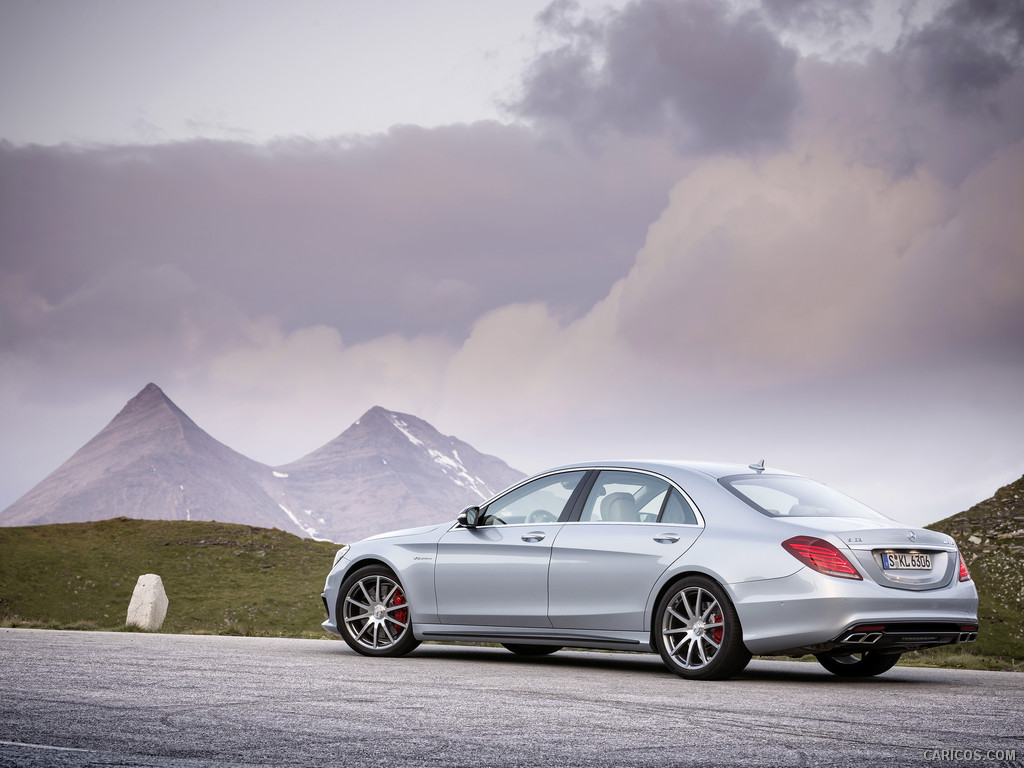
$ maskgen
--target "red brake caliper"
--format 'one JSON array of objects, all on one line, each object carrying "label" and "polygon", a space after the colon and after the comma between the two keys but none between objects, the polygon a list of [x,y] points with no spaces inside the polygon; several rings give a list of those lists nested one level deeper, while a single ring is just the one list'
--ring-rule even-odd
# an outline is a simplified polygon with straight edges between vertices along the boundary
[{"label": "red brake caliper", "polygon": [[[721,643],[724,634],[723,630],[723,626],[718,626],[714,628],[712,635],[714,642]],[[711,623],[717,623],[722,620],[722,616],[716,614],[711,616]]]},{"label": "red brake caliper", "polygon": [[[394,612],[394,616],[395,620],[403,624],[407,623],[408,619],[408,610],[404,608]],[[392,602],[392,606],[396,606],[405,605],[406,603],[404,596],[400,591],[396,591],[395,595]]]}]

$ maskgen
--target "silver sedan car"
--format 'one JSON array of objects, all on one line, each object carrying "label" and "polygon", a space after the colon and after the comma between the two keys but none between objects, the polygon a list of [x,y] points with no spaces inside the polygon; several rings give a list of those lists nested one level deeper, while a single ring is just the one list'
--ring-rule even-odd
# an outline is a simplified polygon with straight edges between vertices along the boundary
[{"label": "silver sedan car", "polygon": [[898,523],[812,479],[755,466],[670,462],[611,462],[564,466],[524,480],[479,507],[468,507],[452,522],[375,536],[339,549],[322,594],[328,617],[322,627],[340,636],[358,653],[371,656],[403,656],[423,641],[495,642],[518,654],[540,655],[571,647],[659,653],[669,669],[687,679],[725,679],[743,670],[752,654],[798,656],[812,653],[827,670],[845,676],[872,676],[890,669],[905,651],[976,640],[978,595],[955,541],[947,535]]}]

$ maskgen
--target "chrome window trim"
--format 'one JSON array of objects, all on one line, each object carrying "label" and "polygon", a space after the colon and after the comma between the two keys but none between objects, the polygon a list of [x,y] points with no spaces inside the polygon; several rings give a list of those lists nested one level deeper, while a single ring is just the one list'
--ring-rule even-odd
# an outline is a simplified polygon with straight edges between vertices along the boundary
[{"label": "chrome window trim", "polygon": [[[697,520],[696,524],[682,523],[635,522],[607,521],[587,521],[571,520],[538,524],[522,523],[507,524],[499,527],[535,527],[539,525],[600,524],[635,525],[655,526],[666,525],[688,528],[706,528],[706,521],[700,509],[686,491],[670,478],[662,474],[650,470],[623,466],[599,466],[581,465],[583,466],[564,467],[527,478],[505,489],[478,506],[483,512],[495,501],[531,482],[556,475],[580,472],[585,472],[581,482],[586,482],[586,473],[591,472],[616,471],[647,475],[662,480],[681,495],[694,513]],[[463,527],[456,521],[450,529],[451,531]]]},{"label": "chrome window trim", "polygon": [[[605,521],[601,520],[595,521],[578,521],[567,521],[561,525],[628,525],[661,526],[665,526],[685,528],[703,528],[706,526],[701,523],[681,523],[651,522],[637,521],[633,522],[623,521]],[[528,524],[516,524],[509,525],[526,525]]]}]

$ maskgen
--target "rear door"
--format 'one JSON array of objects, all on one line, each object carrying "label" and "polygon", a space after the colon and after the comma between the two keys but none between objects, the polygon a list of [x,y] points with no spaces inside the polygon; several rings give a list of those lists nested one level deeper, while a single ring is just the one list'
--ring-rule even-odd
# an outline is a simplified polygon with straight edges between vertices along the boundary
[{"label": "rear door", "polygon": [[549,618],[554,627],[567,629],[628,630],[642,631],[645,608],[654,584],[670,565],[691,546],[703,530],[698,513],[690,500],[663,478],[652,474],[620,470],[604,470],[598,475],[577,521],[566,523],[558,534],[552,550],[549,578]]}]

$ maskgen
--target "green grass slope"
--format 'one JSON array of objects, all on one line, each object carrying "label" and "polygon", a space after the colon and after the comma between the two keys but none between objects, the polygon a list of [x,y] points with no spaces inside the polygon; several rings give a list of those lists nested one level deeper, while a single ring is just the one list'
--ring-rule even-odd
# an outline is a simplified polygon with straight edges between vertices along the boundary
[{"label": "green grass slope", "polygon": [[957,515],[927,526],[953,536],[959,546],[978,589],[980,630],[978,642],[965,647],[976,655],[1024,661],[1024,476],[1018,480],[1000,489],[990,498]]},{"label": "green grass slope", "polygon": [[153,521],[119,518],[100,522],[0,528],[0,620],[4,625],[108,630],[123,629],[133,589],[140,574],[155,573],[161,577],[170,602],[161,632],[173,633],[264,635],[298,637],[323,637],[324,614],[320,593],[338,545],[302,539],[282,531],[215,522]]}]

